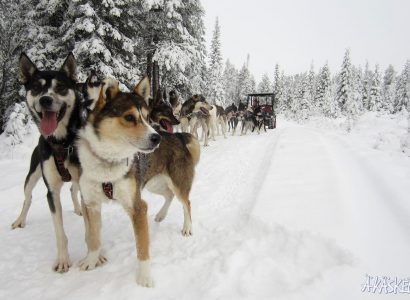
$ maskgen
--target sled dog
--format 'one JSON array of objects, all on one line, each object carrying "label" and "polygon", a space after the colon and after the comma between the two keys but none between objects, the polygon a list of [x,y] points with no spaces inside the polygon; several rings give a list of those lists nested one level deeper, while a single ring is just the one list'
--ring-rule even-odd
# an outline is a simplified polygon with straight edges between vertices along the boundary
[{"label": "sled dog", "polygon": [[[67,238],[64,231],[60,198],[60,191],[64,182],[78,183],[79,175],[79,163],[75,143],[78,130],[81,126],[81,100],[75,89],[76,85],[76,62],[72,52],[68,55],[59,71],[45,70],[38,70],[35,64],[30,60],[26,54],[22,53],[19,61],[21,78],[26,90],[26,99],[30,113],[41,134],[37,146],[33,152],[30,169],[25,182],[25,193],[26,197],[21,215],[13,224],[13,228],[24,227],[26,215],[31,202],[31,190],[41,176],[47,188],[47,198],[54,226],[57,244],[57,258],[53,266],[54,271],[66,273],[71,265],[67,248]],[[79,214],[79,207],[75,205],[75,209]]]},{"label": "sled dog", "polygon": [[79,132],[79,138],[77,143],[79,159],[81,163],[82,171],[80,181],[81,192],[83,197],[82,208],[86,231],[86,240],[88,251],[86,258],[80,262],[80,269],[85,270],[93,269],[107,261],[101,252],[100,232],[101,226],[101,204],[105,201],[114,200],[122,205],[130,217],[134,231],[139,265],[137,279],[137,283],[143,286],[150,287],[154,285],[150,274],[149,255],[149,235],[147,217],[147,205],[141,197],[141,181],[145,171],[138,158],[139,153],[150,153],[157,149],[162,137],[148,124],[150,85],[147,76],[137,84],[132,92],[126,93],[119,90],[118,82],[112,79],[105,79],[98,100],[85,125]]},{"label": "sled dog", "polygon": [[188,125],[190,128],[190,133],[197,135],[197,130],[200,125],[202,128],[202,132],[204,136],[204,146],[208,146],[208,133],[210,117],[209,111],[212,110],[212,106],[208,103],[202,95],[194,95],[189,99],[182,104],[180,115],[181,128],[183,132],[188,132]]},{"label": "sled dog", "polygon": [[192,134],[186,133],[178,133],[170,134],[169,129],[173,119],[172,110],[162,100],[161,93],[157,93],[157,97],[151,102],[151,122],[159,124],[160,129],[161,141],[158,149],[146,156],[148,168],[143,178],[142,187],[155,194],[162,195],[165,199],[164,205],[155,217],[155,221],[160,222],[166,217],[169,207],[175,195],[179,199],[183,206],[184,212],[184,223],[182,231],[183,235],[188,236],[192,234],[191,206],[189,197],[194,177],[195,169],[200,157],[200,148],[198,140]]},{"label": "sled dog", "polygon": [[[41,157],[38,144],[34,149],[31,156],[29,171],[26,177],[24,187],[24,192],[25,198],[20,216],[16,220],[12,225],[12,229],[19,228],[23,228],[25,227],[27,215],[31,204],[32,192],[42,175],[40,164],[41,161]],[[99,96],[101,82],[94,71],[92,70],[85,83],[77,83],[76,87],[82,94],[84,98],[81,103],[82,107],[82,113],[81,117],[83,120],[87,117],[88,111],[92,109]],[[81,217],[81,208],[78,199],[79,186],[74,180],[70,189],[74,208],[74,212]]]}]

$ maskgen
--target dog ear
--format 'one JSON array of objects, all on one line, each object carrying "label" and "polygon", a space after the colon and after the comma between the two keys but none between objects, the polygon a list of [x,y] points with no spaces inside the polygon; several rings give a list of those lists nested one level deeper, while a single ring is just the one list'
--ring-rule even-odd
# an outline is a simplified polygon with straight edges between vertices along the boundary
[{"label": "dog ear", "polygon": [[91,68],[90,73],[86,80],[86,84],[91,86],[93,84],[99,82],[98,77],[95,70]]},{"label": "dog ear", "polygon": [[20,71],[20,78],[22,83],[25,84],[29,81],[32,76],[37,70],[37,68],[35,64],[29,59],[27,55],[23,52],[20,57],[19,63]]},{"label": "dog ear", "polygon": [[105,89],[104,94],[107,100],[109,101],[114,99],[118,93],[119,91],[119,83],[117,80],[110,78],[109,78],[105,80],[104,79],[105,85],[102,89]]},{"label": "dog ear", "polygon": [[142,97],[143,97],[147,105],[149,105],[149,99],[151,91],[150,82],[148,77],[146,75],[135,87],[133,92]]},{"label": "dog ear", "polygon": [[115,98],[119,91],[119,84],[117,80],[110,78],[103,80],[102,85],[100,90],[100,94],[95,106],[94,111],[99,111],[106,105],[107,101],[109,101]]},{"label": "dog ear", "polygon": [[167,98],[167,93],[165,88],[164,88],[162,96],[163,100],[165,101],[169,100]]},{"label": "dog ear", "polygon": [[105,95],[106,89],[106,85],[105,80],[104,80],[101,85],[100,93],[97,101],[94,107],[93,112],[97,112],[101,111],[106,104],[106,93]]},{"label": "dog ear", "polygon": [[75,81],[77,80],[76,77],[76,70],[77,66],[76,61],[72,52],[71,51],[65,60],[60,70],[61,71],[65,73],[68,77]]},{"label": "dog ear", "polygon": [[76,83],[75,85],[75,89],[80,92],[83,93],[84,88],[86,84],[87,83]]}]

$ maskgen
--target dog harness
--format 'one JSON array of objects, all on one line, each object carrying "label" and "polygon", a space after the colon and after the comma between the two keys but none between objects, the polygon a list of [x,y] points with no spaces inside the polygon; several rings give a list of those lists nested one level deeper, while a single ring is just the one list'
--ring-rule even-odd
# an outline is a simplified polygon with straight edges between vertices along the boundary
[{"label": "dog harness", "polygon": [[59,174],[64,182],[70,182],[72,178],[67,168],[65,168],[64,163],[67,158],[73,151],[73,145],[72,147],[71,145],[66,148],[62,147],[58,147],[54,149],[53,154],[54,160]]},{"label": "dog harness", "polygon": [[112,200],[113,198],[113,186],[111,182],[105,182],[107,183],[102,183],[102,188],[106,197]]}]

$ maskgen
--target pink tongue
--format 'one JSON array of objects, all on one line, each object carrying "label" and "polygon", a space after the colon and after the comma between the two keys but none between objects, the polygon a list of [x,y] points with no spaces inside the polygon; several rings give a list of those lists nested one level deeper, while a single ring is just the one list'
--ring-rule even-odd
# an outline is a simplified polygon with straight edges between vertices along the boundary
[{"label": "pink tongue", "polygon": [[169,122],[165,120],[160,121],[162,122],[162,126],[165,127],[166,131],[169,133],[173,133],[173,128],[170,122]]},{"label": "pink tongue", "polygon": [[166,121],[167,132],[169,133],[173,133],[173,128],[171,124],[169,124],[171,123]]},{"label": "pink tongue", "polygon": [[47,137],[48,136],[49,136],[54,132],[57,127],[57,116],[56,112],[46,111],[43,112],[43,117],[40,124],[40,129],[42,134]]}]

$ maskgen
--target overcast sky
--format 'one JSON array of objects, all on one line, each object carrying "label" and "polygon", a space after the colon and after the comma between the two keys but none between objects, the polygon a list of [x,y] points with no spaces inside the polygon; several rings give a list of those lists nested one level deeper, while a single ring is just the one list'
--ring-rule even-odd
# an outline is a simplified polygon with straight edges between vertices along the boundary
[{"label": "overcast sky", "polygon": [[255,79],[259,82],[263,73],[267,73],[272,80],[275,63],[279,63],[287,75],[308,70],[313,60],[316,72],[327,60],[333,74],[341,65],[345,48],[350,48],[352,62],[364,66],[367,59],[372,68],[378,62],[383,69],[390,63],[400,72],[406,60],[410,58],[410,0],[254,0],[250,1],[242,0],[202,0],[201,2],[205,10],[205,21],[208,52],[216,17],[220,18],[222,53],[224,61],[228,58],[239,68],[244,64],[248,52],[250,56],[250,70],[255,75]]}]

